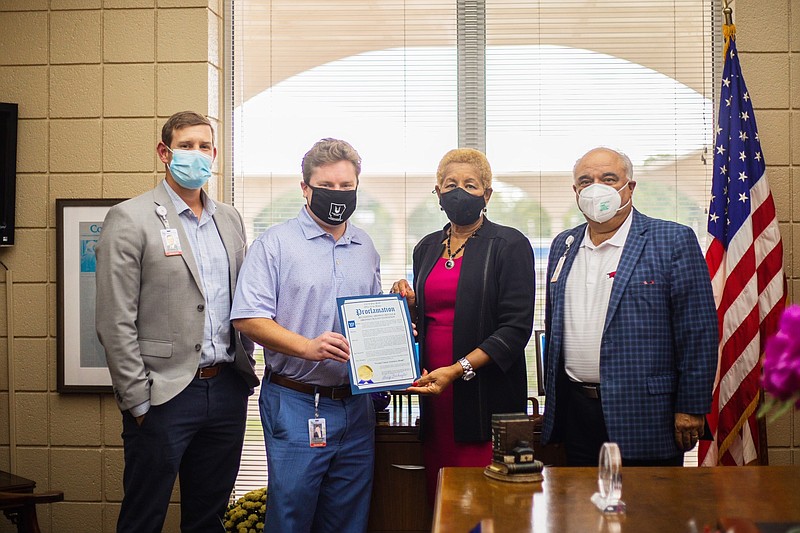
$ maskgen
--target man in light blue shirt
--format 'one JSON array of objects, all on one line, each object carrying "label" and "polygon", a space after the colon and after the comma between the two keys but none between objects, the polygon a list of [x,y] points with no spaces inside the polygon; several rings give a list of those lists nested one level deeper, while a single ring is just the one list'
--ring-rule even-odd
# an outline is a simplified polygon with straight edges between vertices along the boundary
[{"label": "man in light blue shirt", "polygon": [[351,395],[348,374],[349,347],[339,322],[336,297],[380,294],[379,256],[368,234],[346,221],[354,211],[361,164],[358,154],[346,141],[323,138],[303,157],[301,189],[306,202],[296,218],[269,228],[252,245],[241,271],[230,316],[236,329],[264,347],[266,368],[259,401],[268,459],[269,493],[264,531],[285,532],[366,532],[371,492],[374,455],[374,410],[368,395]]}]

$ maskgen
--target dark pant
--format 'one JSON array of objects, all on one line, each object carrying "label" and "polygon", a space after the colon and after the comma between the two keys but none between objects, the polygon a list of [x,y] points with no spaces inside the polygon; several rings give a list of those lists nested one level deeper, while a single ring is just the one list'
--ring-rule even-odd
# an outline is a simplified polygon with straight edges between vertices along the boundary
[{"label": "dark pant", "polygon": [[232,367],[227,366],[216,377],[204,380],[195,379],[179,394],[164,405],[151,406],[140,427],[128,411],[123,413],[123,433],[125,464],[123,483],[124,497],[117,525],[117,533],[159,533],[162,528],[176,476],[180,474],[181,510],[181,532],[224,532],[222,520],[239,467],[245,429],[248,389],[244,381]]},{"label": "dark pant", "polygon": [[[609,441],[600,398],[590,398],[581,391],[580,386],[571,383],[567,388],[566,403],[567,414],[565,424],[564,442],[568,466],[598,466],[600,449],[604,443]],[[683,466],[683,453],[671,458],[650,460],[640,460],[626,459],[623,455],[622,466]],[[562,405],[559,399],[559,407]]]}]

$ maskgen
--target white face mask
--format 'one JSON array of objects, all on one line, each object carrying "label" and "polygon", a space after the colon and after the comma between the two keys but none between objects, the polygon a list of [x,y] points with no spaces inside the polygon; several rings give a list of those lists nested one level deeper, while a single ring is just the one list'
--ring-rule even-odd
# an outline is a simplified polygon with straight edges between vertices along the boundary
[{"label": "white face mask", "polygon": [[[618,190],[608,185],[598,183],[594,183],[581,191],[578,200],[578,204],[581,211],[590,219],[598,223],[603,223],[614,217],[618,212],[629,204],[630,200],[624,205],[620,207],[621,197]],[[630,180],[628,180],[623,188],[626,187]]]}]

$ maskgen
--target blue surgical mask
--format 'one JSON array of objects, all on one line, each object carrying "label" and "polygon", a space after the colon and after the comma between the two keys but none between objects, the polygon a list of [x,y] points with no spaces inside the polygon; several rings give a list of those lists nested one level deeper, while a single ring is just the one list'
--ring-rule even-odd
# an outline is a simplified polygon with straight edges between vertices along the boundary
[{"label": "blue surgical mask", "polygon": [[213,160],[211,156],[203,152],[196,150],[171,149],[167,147],[173,155],[172,159],[169,165],[170,174],[181,187],[188,189],[199,189],[211,178],[211,167]]}]

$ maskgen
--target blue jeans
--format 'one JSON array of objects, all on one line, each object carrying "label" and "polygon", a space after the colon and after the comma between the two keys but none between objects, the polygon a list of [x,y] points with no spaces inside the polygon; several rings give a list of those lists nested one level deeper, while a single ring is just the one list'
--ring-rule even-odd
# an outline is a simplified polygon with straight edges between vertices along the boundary
[{"label": "blue jeans", "polygon": [[312,448],[309,444],[308,420],[314,417],[314,396],[269,383],[269,378],[264,377],[259,402],[268,460],[268,490],[265,532],[286,533],[363,533],[367,529],[373,474],[375,413],[368,394],[356,395],[343,400],[319,399],[319,417],[326,419],[327,443],[325,447]]}]

